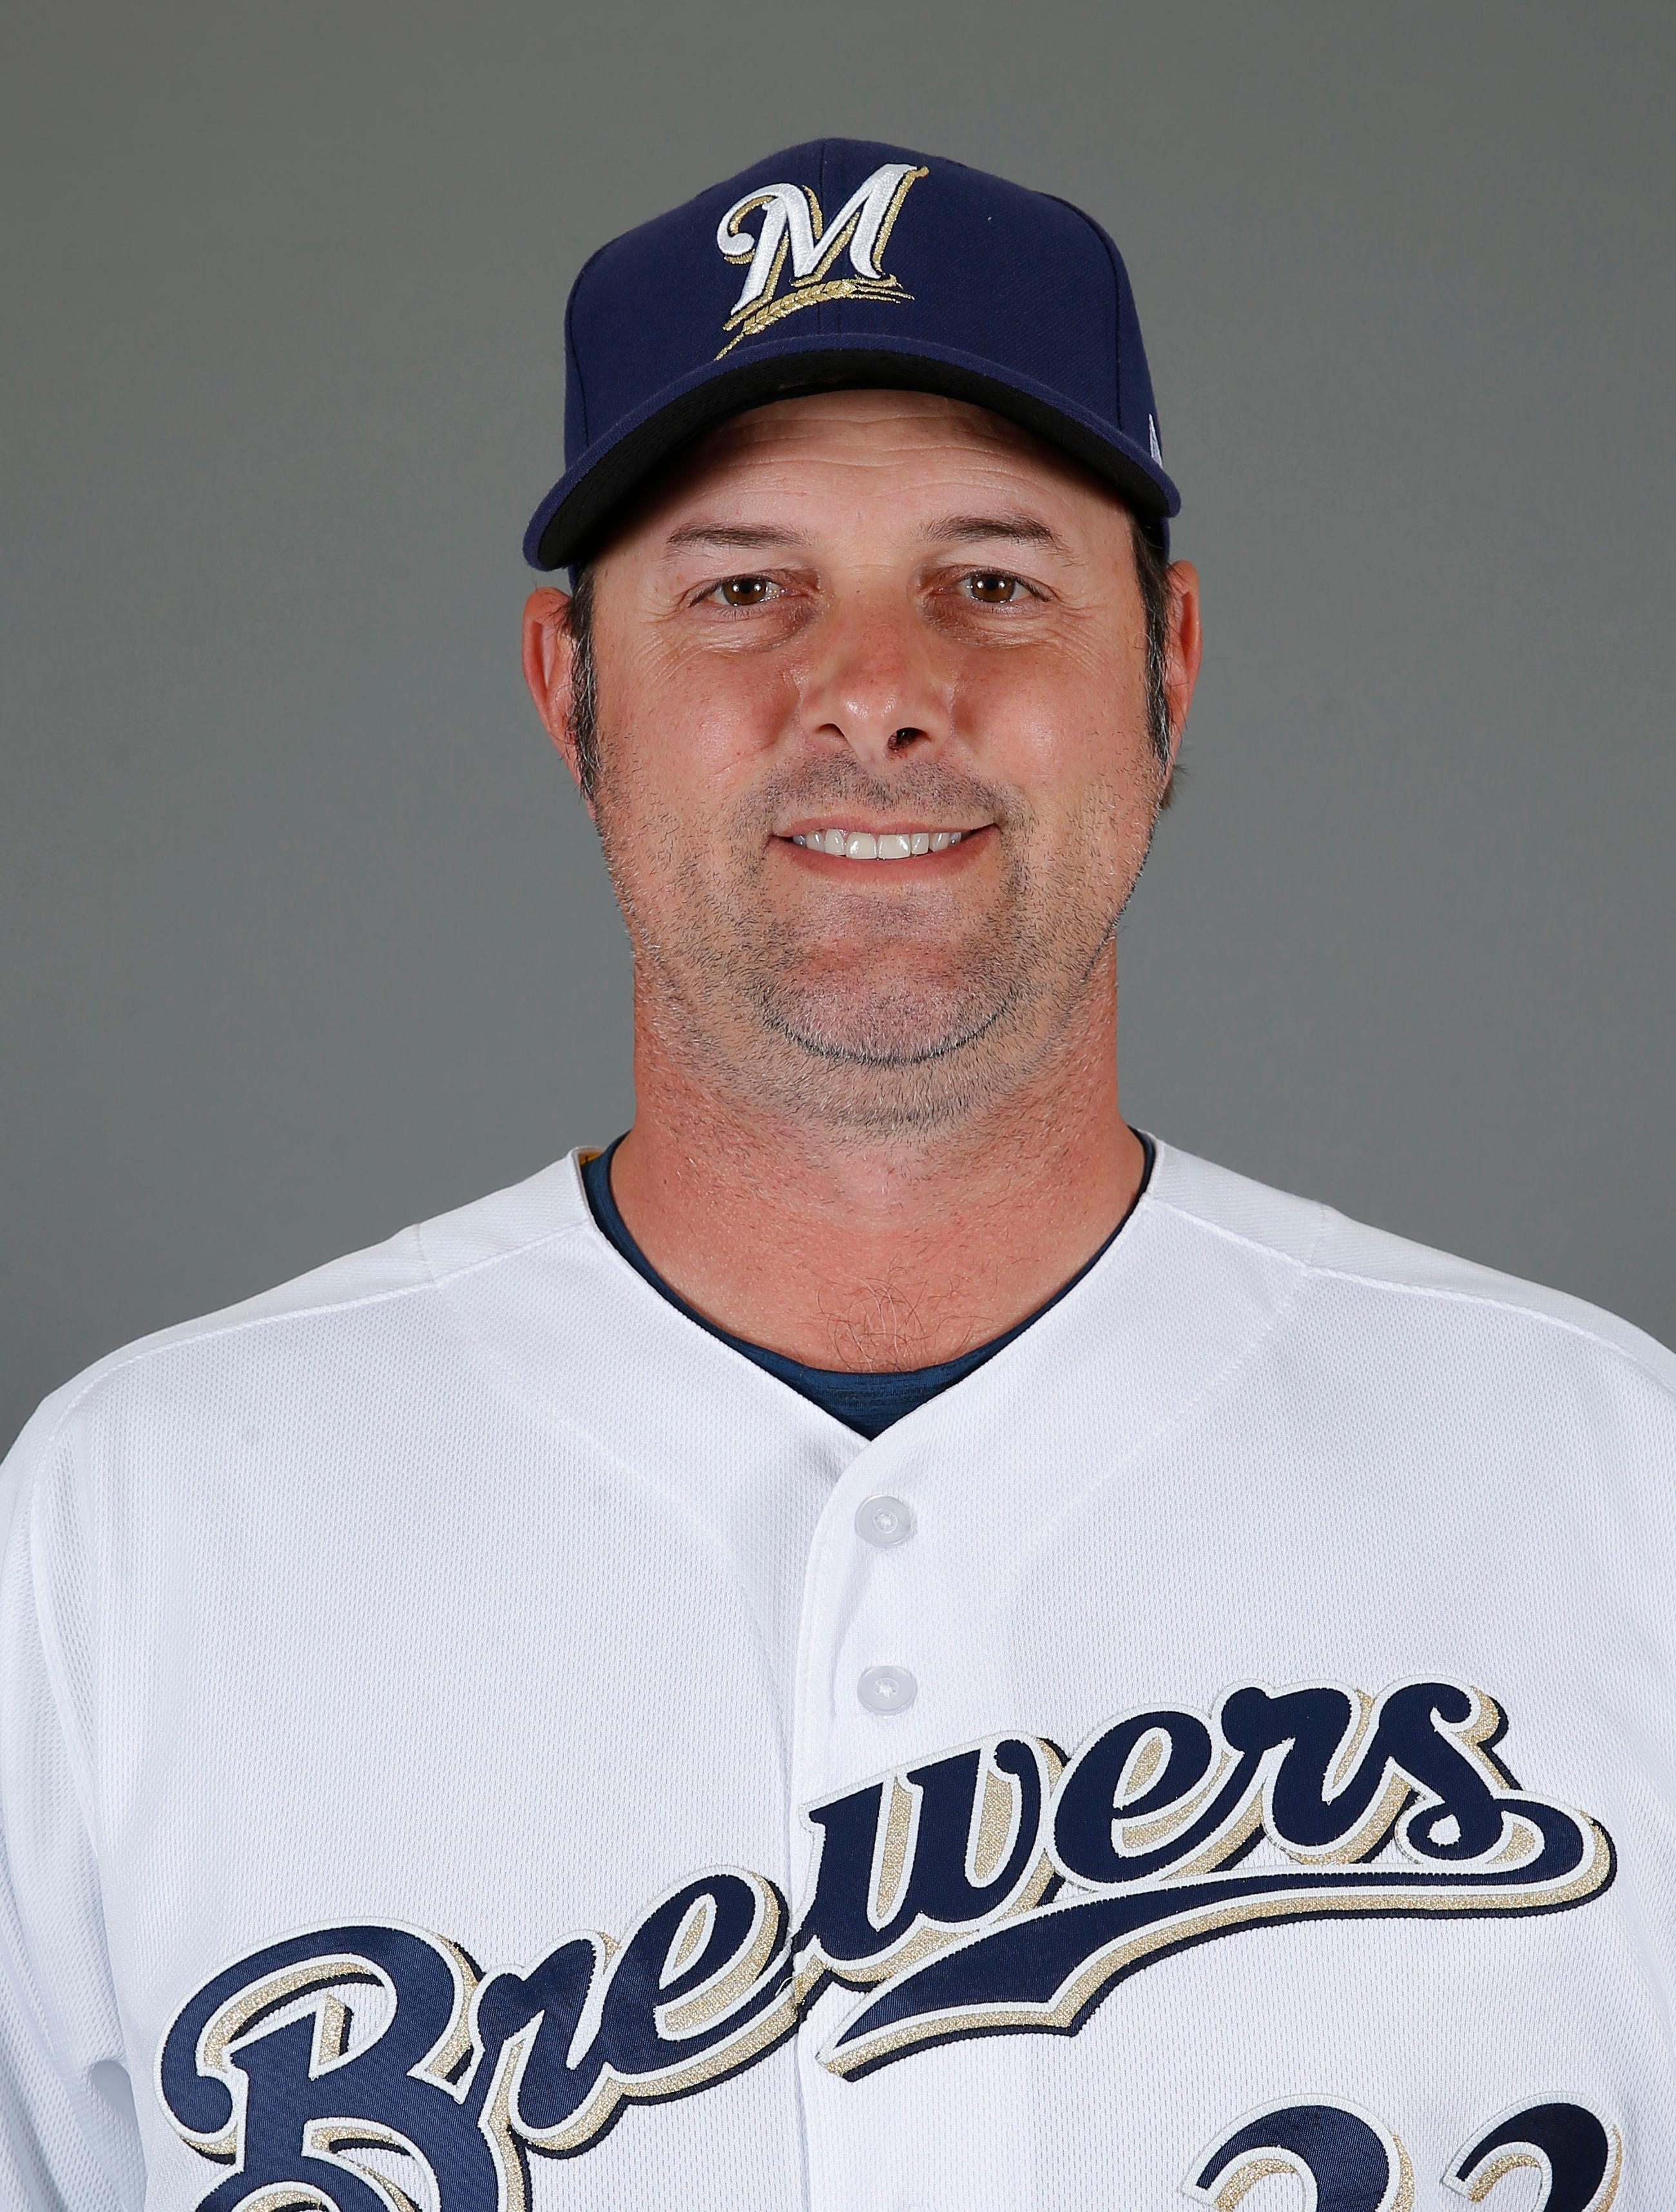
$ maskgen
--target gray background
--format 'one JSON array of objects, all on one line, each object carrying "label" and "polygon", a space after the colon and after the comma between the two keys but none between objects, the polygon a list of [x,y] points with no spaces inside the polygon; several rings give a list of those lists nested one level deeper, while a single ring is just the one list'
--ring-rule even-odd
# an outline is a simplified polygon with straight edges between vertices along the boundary
[{"label": "gray background", "polygon": [[1668,585],[1676,379],[1671,110],[1676,11],[1656,7],[879,4],[112,6],[13,7],[0,76],[4,227],[3,1091],[0,1428],[90,1358],[518,1176],[628,1117],[628,960],[589,830],[527,706],[516,665],[520,526],[559,463],[563,292],[592,246],[773,148],[829,130],[908,142],[1074,197],[1108,223],[1130,258],[1186,514],[1177,543],[1204,570],[1210,642],[1181,794],[1125,929],[1121,1057],[1130,1116],[1191,1147],[1399,1230],[1573,1290],[1676,1337],[1668,1138],[1676,923]]}]

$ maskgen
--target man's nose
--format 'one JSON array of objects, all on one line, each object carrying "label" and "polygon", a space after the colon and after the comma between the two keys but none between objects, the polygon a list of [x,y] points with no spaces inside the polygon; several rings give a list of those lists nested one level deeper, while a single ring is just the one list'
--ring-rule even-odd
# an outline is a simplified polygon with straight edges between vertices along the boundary
[{"label": "man's nose", "polygon": [[911,603],[881,592],[846,598],[829,607],[817,628],[799,687],[800,722],[806,737],[826,747],[841,746],[870,766],[940,744],[949,735],[952,683],[924,620]]}]

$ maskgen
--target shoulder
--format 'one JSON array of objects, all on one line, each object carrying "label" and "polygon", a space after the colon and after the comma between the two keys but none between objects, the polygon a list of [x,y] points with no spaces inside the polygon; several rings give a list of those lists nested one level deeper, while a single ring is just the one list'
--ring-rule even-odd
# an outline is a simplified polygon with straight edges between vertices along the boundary
[{"label": "shoulder", "polygon": [[590,1222],[573,1154],[518,1184],[403,1230],[380,1243],[348,1254],[254,1297],[139,1339],[97,1361],[45,1398],[8,1455],[1,1526],[23,1478],[74,1437],[112,1424],[162,1413],[183,1419],[238,1401],[254,1378],[307,1387],[387,1348],[393,1332],[423,1332],[452,1282],[587,1228]]},{"label": "shoulder", "polygon": [[1330,1330],[1411,1345],[1418,1354],[1458,1350],[1490,1363],[1588,1368],[1649,1391],[1676,1414],[1676,1356],[1638,1328],[1588,1303],[1358,1222],[1323,1204],[1281,1191],[1162,1145],[1148,1200],[1191,1233],[1260,1254],[1293,1278],[1296,1310]]}]

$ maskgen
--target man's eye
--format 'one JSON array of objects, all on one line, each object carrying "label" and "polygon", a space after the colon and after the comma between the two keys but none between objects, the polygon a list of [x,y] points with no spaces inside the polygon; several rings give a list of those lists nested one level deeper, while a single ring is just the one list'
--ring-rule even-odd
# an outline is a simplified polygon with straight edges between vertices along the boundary
[{"label": "man's eye", "polygon": [[764,576],[746,575],[726,579],[714,587],[714,596],[730,607],[745,608],[761,605],[768,600],[774,588],[772,580]]},{"label": "man's eye", "polygon": [[969,596],[979,604],[987,605],[1005,605],[1014,604],[1024,596],[1026,588],[1018,578],[1001,572],[974,572],[963,580]]}]

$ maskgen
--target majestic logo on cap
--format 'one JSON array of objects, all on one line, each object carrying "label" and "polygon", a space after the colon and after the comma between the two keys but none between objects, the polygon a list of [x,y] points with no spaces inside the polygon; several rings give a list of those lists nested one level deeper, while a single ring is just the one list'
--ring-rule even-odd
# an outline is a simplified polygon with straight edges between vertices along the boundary
[{"label": "majestic logo on cap", "polygon": [[[881,258],[908,192],[926,168],[893,162],[875,169],[828,223],[812,188],[784,181],[755,188],[738,200],[723,216],[715,235],[719,250],[730,262],[750,264],[744,286],[723,327],[732,334],[716,358],[786,315],[823,301],[858,298],[906,301],[913,296],[881,267]],[[853,275],[829,276],[847,249]],[[777,289],[789,254],[792,289],[781,295]],[[739,226],[759,211],[762,219],[755,236]]]}]

